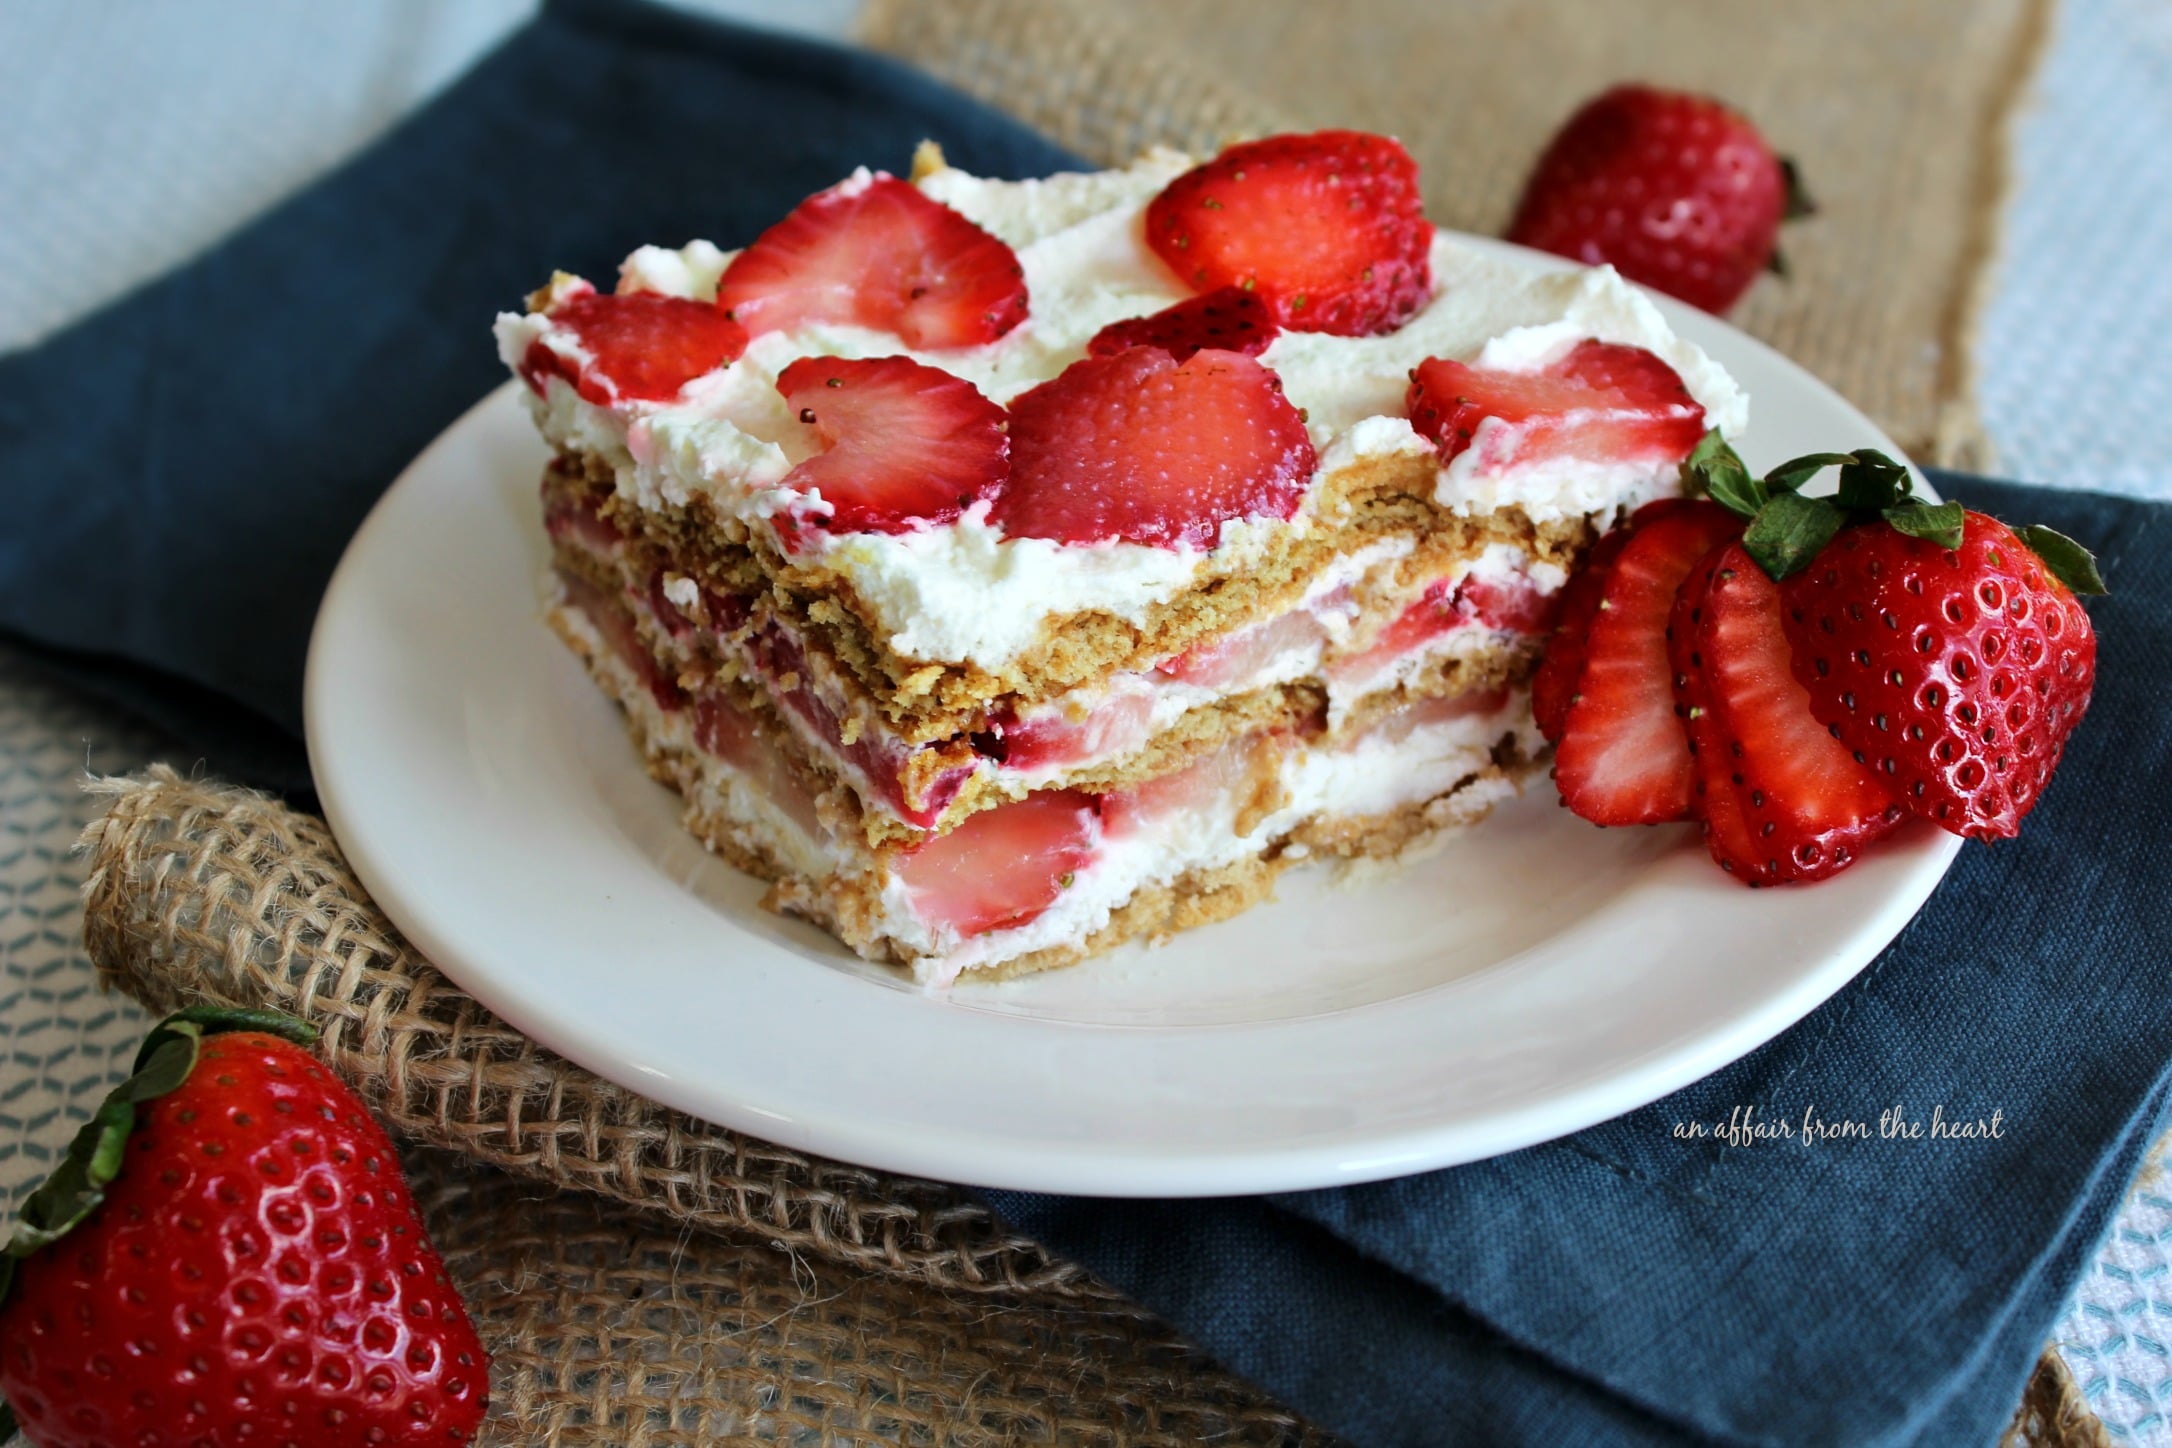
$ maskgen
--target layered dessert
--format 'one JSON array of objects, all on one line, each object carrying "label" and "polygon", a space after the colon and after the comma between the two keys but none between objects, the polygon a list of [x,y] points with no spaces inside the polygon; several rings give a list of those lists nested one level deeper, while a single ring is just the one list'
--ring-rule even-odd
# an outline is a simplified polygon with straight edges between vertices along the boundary
[{"label": "layered dessert", "polygon": [[624,713],[651,772],[684,796],[686,825],[720,856],[771,883],[767,901],[936,986],[1044,968],[1234,913],[1266,897],[1278,872],[1306,859],[1395,856],[1481,816],[1541,760],[1526,688],[1560,585],[1599,531],[1642,502],[1680,490],[1681,462],[1708,430],[1740,431],[1747,403],[1734,382],[1610,270],[1555,270],[1434,232],[1421,213],[1414,164],[1393,140],[1331,131],[1251,142],[1204,163],[1161,150],[1124,169],[1011,182],[968,175],[923,146],[909,179],[863,171],[812,197],[736,254],[702,241],[630,254],[611,292],[562,273],[496,326],[500,350],[553,454],[541,490],[554,561],[548,617]]}]

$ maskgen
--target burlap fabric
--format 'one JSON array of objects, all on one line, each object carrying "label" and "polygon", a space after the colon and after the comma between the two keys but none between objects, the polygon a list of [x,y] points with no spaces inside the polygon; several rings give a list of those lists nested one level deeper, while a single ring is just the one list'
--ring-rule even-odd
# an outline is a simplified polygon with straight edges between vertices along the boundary
[{"label": "burlap fabric", "polygon": [[1247,0],[871,0],[861,37],[1017,115],[1098,162],[1118,161],[1157,141],[1209,152],[1234,135],[1337,124],[1396,133],[1423,164],[1429,213],[1441,225],[1492,235],[1504,229],[1537,152],[1575,105],[1615,81],[1641,79],[1719,94],[1747,112],[1803,168],[1821,214],[1786,233],[1790,279],[1762,279],[1732,319],[1808,367],[1873,416],[1918,460],[1986,470],[1991,460],[1974,412],[1973,336],[2006,183],[2004,132],[2047,33],[2051,0],[1473,0],[1341,0],[1335,4],[1263,5]]},{"label": "burlap fabric", "polygon": [[[1320,1443],[1326,1437],[1184,1345],[1164,1324],[947,1187],[815,1159],[671,1112],[532,1045],[437,973],[369,902],[321,821],[249,791],[184,779],[165,768],[94,784],[111,805],[86,833],[86,945],[104,980],[157,1011],[204,1001],[289,1009],[321,1027],[323,1056],[406,1140],[418,1199],[496,1354],[492,1443],[636,1447],[741,1443],[1073,1444]],[[2007,1442],[2037,1448],[2100,1443],[2101,1431],[2053,1353],[2047,1353]]]}]

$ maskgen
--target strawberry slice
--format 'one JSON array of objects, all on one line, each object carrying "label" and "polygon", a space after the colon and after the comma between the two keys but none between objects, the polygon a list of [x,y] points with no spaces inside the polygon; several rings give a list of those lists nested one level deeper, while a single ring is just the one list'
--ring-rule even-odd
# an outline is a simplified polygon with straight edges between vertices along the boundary
[{"label": "strawberry slice", "polygon": [[1558,743],[1588,655],[1589,630],[1598,613],[1607,576],[1616,557],[1637,529],[1683,504],[1681,499],[1661,499],[1645,505],[1620,527],[1600,537],[1556,596],[1556,619],[1532,682],[1532,704],[1535,721],[1548,742]]},{"label": "strawberry slice", "polygon": [[1294,513],[1316,468],[1316,457],[1300,415],[1283,395],[1279,379],[1251,358],[1231,352],[1203,349],[1181,363],[1155,348],[1135,348],[1105,357],[1087,357],[1011,402],[1011,480],[991,515],[1009,533],[1080,545],[1123,540],[1156,546],[1212,548],[1229,519],[1262,516],[1285,519]]},{"label": "strawberry slice", "polygon": [[1185,766],[1100,797],[1105,832],[1112,837],[1122,837],[1174,816],[1203,817],[1228,804],[1236,807],[1238,829],[1247,831],[1259,821],[1245,818],[1272,787],[1275,777],[1271,749],[1280,748],[1287,736],[1271,730],[1238,737]]},{"label": "strawberry slice", "polygon": [[1034,772],[1124,755],[1146,743],[1152,733],[1153,697],[1145,693],[1122,693],[1105,700],[1081,718],[1071,719],[1059,707],[1003,724],[995,733],[1000,742],[1000,760],[1007,769]]},{"label": "strawberry slice", "polygon": [[1093,860],[1100,834],[1094,797],[1074,791],[1045,791],[969,816],[950,832],[914,848],[893,861],[892,870],[908,890],[914,912],[927,924],[969,937],[1026,924],[1043,913]]},{"label": "strawberry slice", "polygon": [[961,347],[990,342],[1006,334],[1026,316],[1028,301],[1023,269],[1010,246],[903,180],[879,173],[859,176],[808,198],[738,255],[719,279],[716,305],[754,335],[822,322],[852,324],[895,333],[912,348]]},{"label": "strawberry slice", "polygon": [[1149,205],[1144,222],[1148,244],[1187,284],[1204,293],[1231,286],[1257,293],[1270,304],[1283,328],[1359,336],[1391,331],[1429,298],[1432,227],[1423,216],[1416,163],[1392,138],[1351,131],[1325,131],[1306,135],[1280,135],[1232,147],[1170,183]]},{"label": "strawberry slice", "polygon": [[968,507],[1000,490],[1009,467],[1005,411],[982,395],[971,382],[900,356],[858,360],[813,356],[793,362],[779,375],[776,386],[803,424],[811,428],[825,449],[798,464],[782,481],[785,488],[819,494],[827,515],[811,505],[793,510],[783,531],[795,546],[802,526],[834,532],[903,532],[953,521]]},{"label": "strawberry slice", "polygon": [[1146,316],[1122,320],[1104,327],[1088,342],[1088,355],[1105,356],[1136,346],[1157,347],[1179,362],[1206,348],[1257,356],[1280,334],[1273,312],[1257,293],[1238,287],[1224,287]]},{"label": "strawberry slice", "polygon": [[[1487,371],[1445,358],[1428,358],[1413,373],[1405,407],[1415,430],[1435,443],[1445,463],[1477,444],[1482,469],[1569,458],[1624,463],[1680,462],[1704,435],[1704,412],[1669,365],[1646,349],[1587,339],[1552,364],[1533,372]],[[1497,424],[1480,435],[1480,424],[1491,419]]]},{"label": "strawberry slice", "polygon": [[1539,634],[1550,630],[1559,604],[1559,593],[1543,593],[1527,575],[1519,574],[1507,579],[1492,579],[1476,576],[1466,576],[1457,591],[1458,604],[1480,624],[1490,629],[1519,634]]},{"label": "strawberry slice", "polygon": [[1608,572],[1588,638],[1588,655],[1556,749],[1555,776],[1565,802],[1577,815],[1602,825],[1656,823],[1688,818],[1694,780],[1685,732],[1676,715],[1666,630],[1676,591],[1698,561],[1715,546],[1738,535],[1743,524],[1720,505],[1701,501],[1682,505],[1635,531]]},{"label": "strawberry slice", "polygon": [[1674,617],[1677,688],[1696,743],[1710,850],[1721,865],[1752,884],[1821,879],[1845,867],[1869,844],[1895,829],[1906,815],[1895,795],[1816,719],[1808,690],[1794,677],[1779,588],[1735,540],[1716,550],[1684,586]]},{"label": "strawberry slice", "polygon": [[570,332],[589,356],[586,362],[561,353],[540,337],[528,347],[519,370],[522,377],[541,396],[547,375],[558,375],[573,385],[584,400],[601,407],[628,401],[674,401],[687,382],[738,359],[749,340],[742,326],[707,304],[654,293],[610,294],[587,291],[559,304],[547,314],[556,326]]},{"label": "strawberry slice", "polygon": [[1155,671],[1188,684],[1212,688],[1226,688],[1253,678],[1286,654],[1318,648],[1329,637],[1325,626],[1314,612],[1301,607],[1201,644],[1156,666]]},{"label": "strawberry slice", "polygon": [[1692,817],[1700,822],[1708,851],[1720,867],[1753,887],[1763,883],[1756,865],[1762,857],[1749,823],[1746,795],[1720,724],[1699,638],[1706,600],[1719,559],[1728,553],[1730,545],[1721,545],[1698,562],[1678,590],[1668,618],[1667,639],[1678,718],[1682,719],[1693,764]]},{"label": "strawberry slice", "polygon": [[694,736],[698,746],[737,770],[758,793],[796,823],[812,840],[826,839],[814,792],[768,734],[777,726],[759,724],[725,692],[713,691],[701,694],[694,701]]}]

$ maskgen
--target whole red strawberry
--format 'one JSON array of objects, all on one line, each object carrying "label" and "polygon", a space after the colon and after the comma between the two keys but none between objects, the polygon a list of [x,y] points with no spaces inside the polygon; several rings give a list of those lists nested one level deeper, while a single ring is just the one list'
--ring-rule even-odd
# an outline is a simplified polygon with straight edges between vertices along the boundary
[{"label": "whole red strawberry", "polygon": [[1911,810],[1958,834],[1983,839],[2012,837],[2048,783],[2070,734],[2088,707],[2095,677],[2096,642],[2086,610],[2026,541],[1993,517],[1967,510],[1950,538],[1910,536],[1880,522],[1847,526],[1809,567],[1783,582],[1784,620],[1796,671],[1819,722],[1897,788]]},{"label": "whole red strawberry", "polygon": [[110,1445],[458,1445],[472,1440],[488,1405],[488,1357],[414,1209],[389,1141],[359,1102],[304,1048],[315,1032],[285,1015],[196,1009],[168,1019],[148,1036],[132,1074],[77,1136],[64,1162],[27,1202],[0,1266],[0,1392],[36,1448],[106,1448]]},{"label": "whole red strawberry", "polygon": [[1788,163],[1776,156],[1750,121],[1714,99],[1642,85],[1622,85],[1606,91],[1577,111],[1546,148],[1523,193],[1508,239],[1590,264],[1611,263],[1626,277],[1715,313],[1725,312],[1741,297],[1762,269],[1779,269],[1776,241],[1781,222],[1809,210]]}]

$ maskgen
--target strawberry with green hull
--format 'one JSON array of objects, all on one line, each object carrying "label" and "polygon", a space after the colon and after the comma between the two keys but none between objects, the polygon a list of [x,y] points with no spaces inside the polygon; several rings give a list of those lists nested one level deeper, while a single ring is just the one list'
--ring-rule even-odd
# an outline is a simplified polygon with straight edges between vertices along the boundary
[{"label": "strawberry with green hull", "polygon": [[[1563,589],[1562,614],[1534,681],[1534,714],[1557,747],[1556,773],[1566,805],[1603,825],[1665,819],[1680,780],[1715,860],[1750,885],[1825,878],[1914,815],[1971,838],[2010,837],[2042,792],[2089,700],[2095,669],[2094,631],[2075,594],[2104,592],[2091,554],[2045,527],[2016,531],[1954,503],[1930,505],[1914,495],[1909,471],[1874,450],[1801,456],[1757,479],[1715,432],[1704,437],[1685,465],[1689,483],[1710,500],[1647,508],[1593,549],[1592,562]],[[1656,726],[1648,705],[1654,593],[1690,543],[1680,536],[1691,518],[1726,518],[1700,555],[1674,574],[1661,628],[1675,712],[1671,732]],[[1807,497],[1802,487],[1828,466],[1840,470],[1833,498]]]},{"label": "strawberry with green hull", "polygon": [[472,1441],[488,1406],[488,1358],[412,1204],[390,1142],[361,1104],[309,1052],[313,1028],[276,1013],[196,1008],[166,1019],[146,1038],[132,1073],[77,1136],[62,1164],[26,1202],[0,1265],[0,1391],[34,1448],[173,1442],[215,1448],[261,1443],[458,1445]]},{"label": "strawberry with green hull", "polygon": [[1956,547],[1947,536],[1912,536],[1882,522],[1846,526],[1809,567],[1788,577],[1780,589],[1795,665],[1819,721],[1906,797],[1910,808],[1956,833],[1979,839],[2012,837],[2047,785],[2070,733],[2088,707],[2094,680],[2096,645],[2089,618],[2072,591],[2021,536],[1979,512],[1959,512]]}]

